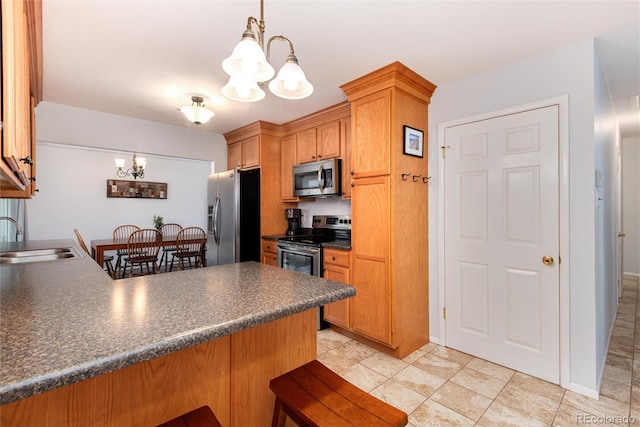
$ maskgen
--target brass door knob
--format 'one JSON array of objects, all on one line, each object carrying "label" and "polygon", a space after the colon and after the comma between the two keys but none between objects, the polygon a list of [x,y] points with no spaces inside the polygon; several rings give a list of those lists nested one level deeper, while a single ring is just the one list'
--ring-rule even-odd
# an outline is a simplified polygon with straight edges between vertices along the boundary
[{"label": "brass door knob", "polygon": [[542,261],[544,265],[550,266],[554,264],[554,260],[553,257],[549,256],[550,255],[546,255],[542,257]]}]

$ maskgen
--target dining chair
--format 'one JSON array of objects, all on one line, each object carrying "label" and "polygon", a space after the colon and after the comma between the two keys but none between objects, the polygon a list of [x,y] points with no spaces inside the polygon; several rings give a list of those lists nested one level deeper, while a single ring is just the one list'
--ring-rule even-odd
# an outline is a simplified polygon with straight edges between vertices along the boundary
[{"label": "dining chair", "polygon": [[[105,271],[113,278],[115,279],[115,273],[114,268],[112,262],[115,257],[108,255],[103,257],[104,267]],[[91,258],[91,254],[87,246],[78,229],[74,229],[74,232],[81,247]]]},{"label": "dining chair", "polygon": [[[177,235],[182,228],[181,224],[173,223],[167,223],[162,226],[160,230],[163,237],[163,239],[167,237],[177,237]],[[164,261],[165,265],[165,271],[169,271],[169,257],[176,249],[175,245],[169,246],[162,246],[162,254],[159,265],[161,268]],[[173,264],[173,256],[171,259]]]},{"label": "dining chair", "polygon": [[[116,227],[113,231],[113,240],[122,240],[127,241],[132,232],[140,229],[141,228],[135,225],[127,224],[129,225],[123,225]],[[118,275],[122,266],[122,261],[127,255],[127,249],[120,249],[116,251],[117,258],[116,263],[114,268],[115,272],[115,275]]]},{"label": "dining chair", "polygon": [[172,255],[172,260],[170,270],[172,270],[174,258],[178,258],[178,271],[183,270],[185,260],[188,260],[189,268],[193,268],[192,259],[194,258],[195,268],[203,267],[203,253],[206,242],[206,234],[205,230],[199,227],[185,227],[178,233],[176,243],[176,250]]},{"label": "dining chair", "polygon": [[160,247],[159,242],[162,237],[161,233],[157,230],[152,228],[146,228],[133,231],[128,238],[127,245],[127,255],[124,259],[125,262],[123,272],[123,277],[125,276],[128,266],[130,266],[129,275],[128,277],[132,277],[134,266],[138,266],[142,275],[144,275],[143,264],[147,269],[147,273],[151,274],[152,271],[151,266],[153,267],[153,273],[160,273],[157,262]]}]

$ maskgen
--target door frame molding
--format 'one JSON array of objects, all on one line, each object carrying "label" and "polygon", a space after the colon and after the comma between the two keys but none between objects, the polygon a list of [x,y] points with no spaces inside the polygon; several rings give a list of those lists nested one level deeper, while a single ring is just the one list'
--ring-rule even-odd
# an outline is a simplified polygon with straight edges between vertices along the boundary
[{"label": "door frame molding", "polygon": [[[569,216],[569,95],[563,95],[556,97],[537,101],[530,103],[441,123],[438,126],[438,148],[445,144],[445,129],[452,127],[551,106],[558,105],[558,145],[559,155],[558,159],[559,211],[559,311],[559,342],[560,385],[567,390],[570,386],[570,273]],[[439,299],[438,303],[439,323],[439,344],[446,347],[446,321],[443,317],[443,311],[446,306],[446,296],[445,281],[446,277],[445,262],[444,221],[445,200],[444,185],[444,160],[439,150],[437,150],[438,156],[438,226],[438,279]]]}]

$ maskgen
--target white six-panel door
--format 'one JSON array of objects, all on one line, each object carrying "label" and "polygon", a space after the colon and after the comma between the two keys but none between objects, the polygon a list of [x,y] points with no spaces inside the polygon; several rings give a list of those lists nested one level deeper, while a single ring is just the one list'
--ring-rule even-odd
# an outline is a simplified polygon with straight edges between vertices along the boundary
[{"label": "white six-panel door", "polygon": [[446,332],[447,346],[555,383],[559,383],[559,275],[558,106],[551,106],[446,128],[444,134],[446,153],[444,161],[444,228]]}]

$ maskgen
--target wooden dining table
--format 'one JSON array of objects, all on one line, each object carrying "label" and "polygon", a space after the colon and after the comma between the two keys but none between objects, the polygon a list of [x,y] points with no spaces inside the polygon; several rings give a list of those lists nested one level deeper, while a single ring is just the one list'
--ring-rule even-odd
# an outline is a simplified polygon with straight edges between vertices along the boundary
[{"label": "wooden dining table", "polygon": [[[103,265],[104,261],[104,255],[106,251],[123,250],[127,250],[127,239],[121,239],[109,238],[107,239],[99,239],[91,241],[91,255],[99,265]],[[174,246],[177,244],[177,236],[162,236],[162,240],[158,240],[156,244],[161,247]],[[203,246],[203,265],[206,266],[206,260],[205,256],[206,252]]]}]

